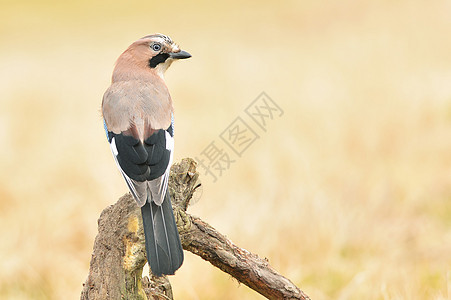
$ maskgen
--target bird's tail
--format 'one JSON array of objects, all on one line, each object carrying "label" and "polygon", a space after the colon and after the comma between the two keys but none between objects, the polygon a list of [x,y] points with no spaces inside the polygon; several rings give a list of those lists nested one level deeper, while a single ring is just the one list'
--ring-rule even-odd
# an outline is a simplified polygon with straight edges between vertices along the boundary
[{"label": "bird's tail", "polygon": [[182,247],[173,212],[169,195],[169,192],[166,192],[166,196],[161,206],[156,204],[150,199],[141,207],[145,237],[147,257],[152,273],[158,276],[165,275],[173,275],[178,268],[182,265],[184,257]]}]

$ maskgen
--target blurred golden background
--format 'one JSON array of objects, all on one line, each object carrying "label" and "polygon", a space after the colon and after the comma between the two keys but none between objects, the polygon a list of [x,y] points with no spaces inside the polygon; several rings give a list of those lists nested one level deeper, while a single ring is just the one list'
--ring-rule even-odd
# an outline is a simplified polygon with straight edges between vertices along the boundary
[{"label": "blurred golden background", "polygon": [[[258,131],[260,138],[215,182],[203,174],[203,196],[188,210],[211,224],[240,246],[269,259],[273,267],[292,280],[314,299],[451,299],[451,1],[283,1],[229,1],[225,4],[207,1],[189,3],[180,1],[18,1],[0,1],[0,137],[1,141],[0,226],[0,299],[77,299],[87,275],[100,212],[128,190],[116,168],[103,129],[100,111],[101,97],[108,86],[115,60],[134,40],[157,31],[168,35],[194,57],[174,64],[165,75],[176,108],[176,159],[198,156],[213,141],[220,141],[219,134],[264,90],[285,112],[268,124],[267,132]],[[259,295],[188,252],[184,265],[171,280],[176,299],[262,299]]]}]

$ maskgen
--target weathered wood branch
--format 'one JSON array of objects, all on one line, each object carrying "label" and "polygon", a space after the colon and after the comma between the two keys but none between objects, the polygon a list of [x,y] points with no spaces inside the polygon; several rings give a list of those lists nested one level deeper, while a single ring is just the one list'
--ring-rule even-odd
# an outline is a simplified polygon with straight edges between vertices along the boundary
[{"label": "weathered wood branch", "polygon": [[[94,299],[172,299],[172,291],[167,277],[156,277],[151,275],[142,279],[142,272],[146,259],[144,239],[140,211],[130,194],[126,194],[115,204],[105,209],[102,213],[98,222],[99,232],[96,238],[90,266],[89,276],[84,284],[81,296],[81,300]],[[201,257],[269,299],[311,299],[289,280],[278,273],[270,266],[267,260],[262,259],[246,250],[235,245],[227,238],[199,218],[187,214],[186,210],[193,195],[200,185],[195,162],[191,159],[184,159],[181,163],[172,165],[169,188],[173,202],[173,206],[183,248]]]}]

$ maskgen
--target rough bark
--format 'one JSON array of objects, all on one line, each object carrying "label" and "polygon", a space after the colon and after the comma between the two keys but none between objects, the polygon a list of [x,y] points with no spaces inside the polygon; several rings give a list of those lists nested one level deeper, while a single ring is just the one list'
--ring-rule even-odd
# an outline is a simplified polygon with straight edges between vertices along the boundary
[{"label": "rough bark", "polygon": [[140,211],[133,199],[127,194],[120,198],[117,203],[104,209],[98,221],[98,233],[95,240],[88,278],[83,285],[81,300],[94,299],[129,299],[133,300],[160,299],[172,299],[172,293],[169,282],[166,277],[161,277],[159,281],[146,279],[142,282],[142,273],[146,260],[142,222]]},{"label": "rough bark", "polygon": [[[99,232],[95,240],[88,278],[84,284],[81,296],[81,300],[94,299],[172,299],[172,290],[167,277],[156,277],[151,275],[142,279],[142,272],[146,259],[144,239],[140,211],[130,194],[126,194],[115,204],[105,209],[102,213],[98,222]],[[226,237],[199,218],[187,214],[186,210],[193,195],[200,185],[199,175],[196,171],[196,163],[191,159],[184,159],[181,163],[172,165],[169,186],[175,215],[182,243],[184,249],[196,254],[269,299],[311,299],[289,280],[278,273],[269,265],[268,261],[235,245]]]}]

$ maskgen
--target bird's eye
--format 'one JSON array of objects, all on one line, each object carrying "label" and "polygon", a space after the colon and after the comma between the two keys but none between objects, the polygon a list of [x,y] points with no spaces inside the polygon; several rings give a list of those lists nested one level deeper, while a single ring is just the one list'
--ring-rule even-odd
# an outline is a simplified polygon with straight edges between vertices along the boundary
[{"label": "bird's eye", "polygon": [[160,51],[161,49],[161,45],[157,43],[151,45],[152,50],[156,51]]}]

